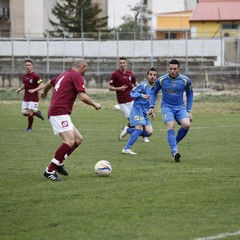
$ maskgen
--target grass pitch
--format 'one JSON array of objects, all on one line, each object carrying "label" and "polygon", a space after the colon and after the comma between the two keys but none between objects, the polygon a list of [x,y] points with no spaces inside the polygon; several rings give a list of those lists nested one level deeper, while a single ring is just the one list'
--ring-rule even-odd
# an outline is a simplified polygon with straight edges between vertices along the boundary
[{"label": "grass pitch", "polygon": [[[153,122],[154,134],[150,139],[150,143],[144,143],[140,138],[132,148],[139,154],[135,156],[122,155],[121,151],[129,137],[118,142],[118,135],[125,121],[120,112],[113,110],[115,95],[96,95],[92,96],[102,104],[102,110],[98,111],[79,102],[75,104],[72,120],[84,137],[84,143],[66,160],[65,165],[70,174],[61,182],[52,182],[43,177],[43,172],[50,161],[56,149],[61,143],[60,138],[53,135],[51,127],[47,120],[42,121],[35,118],[32,133],[24,133],[28,119],[21,116],[21,101],[0,101],[1,138],[0,199],[1,208],[0,229],[0,240],[46,240],[51,239],[96,240],[191,240],[224,234],[224,239],[228,238],[226,233],[237,233],[240,229],[240,159],[239,154],[240,140],[240,105],[239,96],[231,97],[215,97],[201,96],[196,99],[193,110],[193,120],[191,130],[187,136],[179,145],[179,150],[182,156],[181,163],[176,163],[172,160],[167,142],[167,137],[165,127],[162,122],[160,112],[157,113],[157,119]],[[96,176],[93,169],[96,162],[103,159],[110,161],[113,171],[110,177],[100,177]],[[46,117],[48,101],[40,101],[40,109]],[[234,240],[239,239],[239,234],[228,239]]]}]

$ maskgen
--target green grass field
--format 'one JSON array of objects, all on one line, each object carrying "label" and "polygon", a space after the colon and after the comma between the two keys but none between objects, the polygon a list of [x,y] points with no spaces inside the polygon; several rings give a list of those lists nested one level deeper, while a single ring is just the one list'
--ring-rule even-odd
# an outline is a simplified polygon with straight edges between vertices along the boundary
[{"label": "green grass field", "polygon": [[[79,101],[75,104],[72,120],[84,137],[84,143],[66,160],[65,165],[70,174],[61,182],[52,182],[43,177],[43,172],[53,156],[54,152],[61,142],[59,137],[54,136],[50,125],[47,120],[34,119],[33,133],[24,133],[28,119],[22,117],[20,109],[21,101],[0,101],[1,145],[0,191],[1,195],[0,240],[46,240],[54,239],[59,240],[163,240],[228,239],[235,240],[240,239],[240,104],[239,96],[202,96],[197,98],[194,104],[193,113],[194,120],[189,134],[179,145],[179,150],[182,156],[181,163],[176,163],[172,160],[166,138],[166,131],[161,119],[160,111],[157,115],[157,119],[153,122],[154,134],[150,139],[150,143],[144,143],[140,138],[132,148],[139,154],[136,156],[122,155],[121,151],[129,137],[118,142],[118,135],[125,121],[120,112],[113,110],[115,95],[102,95],[94,94],[93,98],[102,103],[102,110],[97,111]],[[108,160],[112,164],[113,172],[109,177],[98,177],[93,170],[95,163],[102,159]],[[40,108],[46,117],[48,101],[40,101]]]}]

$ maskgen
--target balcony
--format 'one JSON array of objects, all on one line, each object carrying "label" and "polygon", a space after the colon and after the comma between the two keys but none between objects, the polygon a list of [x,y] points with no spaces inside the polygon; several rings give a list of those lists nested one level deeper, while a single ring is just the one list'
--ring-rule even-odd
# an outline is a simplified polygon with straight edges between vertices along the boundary
[{"label": "balcony", "polygon": [[9,8],[5,7],[1,7],[3,8],[0,8],[0,20],[9,20],[10,14]]}]

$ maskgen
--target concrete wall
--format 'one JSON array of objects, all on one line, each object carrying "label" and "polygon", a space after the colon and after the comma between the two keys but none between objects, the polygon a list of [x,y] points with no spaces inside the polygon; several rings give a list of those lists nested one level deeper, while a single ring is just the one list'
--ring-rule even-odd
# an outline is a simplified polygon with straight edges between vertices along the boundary
[{"label": "concrete wall", "polygon": [[[32,41],[20,40],[6,41],[0,40],[0,87],[18,87],[21,83],[21,77],[24,72],[24,59],[31,58],[34,62],[34,69],[40,74],[44,82],[71,67],[72,61],[77,57],[84,57],[88,61],[89,67],[86,77],[87,86],[92,87],[106,87],[110,75],[117,67],[117,60],[119,56],[126,56],[129,60],[129,69],[133,70],[139,81],[145,79],[147,69],[154,65],[161,75],[167,71],[168,62],[172,58],[177,58],[181,64],[181,71],[185,74],[191,77],[195,87],[200,88],[207,86],[207,87],[219,89],[233,89],[240,88],[240,66],[233,62],[226,62],[227,53],[232,53],[233,57],[231,60],[236,58],[237,49],[232,49],[237,47],[236,40],[233,45],[224,44],[226,40],[198,40],[144,41],[83,41],[78,40],[64,41],[50,41],[30,40]],[[229,66],[224,66],[225,61]]]},{"label": "concrete wall", "polygon": [[77,40],[73,41],[71,40],[67,41],[45,40],[42,41],[38,40],[20,40],[15,39],[12,41],[4,41],[0,39],[0,56],[15,56],[30,57],[34,56],[49,57],[101,57],[99,58],[124,56],[133,58],[136,57],[169,57],[169,58],[186,56],[186,58],[191,57],[216,57],[215,66],[221,66],[223,61],[223,57],[222,41],[219,39],[180,40],[166,40],[160,41],[156,40],[150,41],[85,41]]}]

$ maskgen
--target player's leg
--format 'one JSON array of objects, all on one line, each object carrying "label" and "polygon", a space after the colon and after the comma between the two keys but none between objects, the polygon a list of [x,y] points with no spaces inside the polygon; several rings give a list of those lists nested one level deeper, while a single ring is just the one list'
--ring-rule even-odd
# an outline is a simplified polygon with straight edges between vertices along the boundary
[{"label": "player's leg", "polygon": [[136,153],[131,150],[131,148],[133,145],[137,140],[140,135],[141,137],[141,135],[143,131],[143,126],[141,125],[136,125],[134,130],[132,134],[131,134],[129,139],[127,143],[123,149],[122,152],[123,154],[127,154],[136,155]]},{"label": "player's leg", "polygon": [[29,102],[23,101],[22,100],[22,105],[21,109],[23,116],[28,117],[28,125],[26,129],[25,128],[25,132],[32,132],[33,117],[31,115],[29,118]]},{"label": "player's leg", "polygon": [[[149,117],[145,117],[145,120],[146,122],[143,128],[142,136],[143,136],[145,142],[149,142],[148,138],[153,134],[153,129],[151,123],[148,118]],[[147,139],[148,141],[145,140]]]},{"label": "player's leg", "polygon": [[38,102],[27,102],[28,106],[28,126],[26,130],[28,132],[32,132],[32,126],[34,121],[34,117],[35,113],[38,109]]},{"label": "player's leg", "polygon": [[72,147],[71,146],[71,151],[69,155],[68,156],[82,143],[83,139],[82,135],[81,134],[75,127],[76,126],[73,126],[74,134],[74,143]]},{"label": "player's leg", "polygon": [[123,126],[122,130],[119,136],[119,137],[120,142],[127,134],[131,134],[130,135],[134,132],[135,129],[131,127],[125,126]]},{"label": "player's leg", "polygon": [[49,165],[44,173],[44,176],[49,179],[55,181],[57,181],[62,180],[57,177],[56,171],[63,175],[68,175],[68,173],[64,168],[63,162],[72,152],[75,145],[75,137],[77,133],[74,131],[74,127],[71,121],[71,119],[69,115],[64,115],[60,116],[51,116],[49,120],[53,128],[54,134],[59,134],[62,140],[62,144],[59,146],[54,155]]},{"label": "player's leg", "polygon": [[133,103],[133,101],[131,102],[119,104],[120,109],[125,118],[127,118],[128,122],[129,123],[125,126],[123,126],[118,139],[121,140],[129,133],[130,133],[130,129],[128,133],[126,129],[131,127],[129,117],[130,119],[130,114]]},{"label": "player's leg", "polygon": [[163,108],[162,106],[162,117],[167,129],[167,139],[169,146],[171,150],[171,153],[176,162],[179,162],[180,160],[180,156],[181,156],[178,151],[178,148],[175,136],[175,132],[174,115],[174,109],[172,109],[168,107],[164,106]]},{"label": "player's leg", "polygon": [[32,132],[32,127],[34,120],[34,116],[33,115],[34,111],[32,109],[28,109],[28,125],[27,129],[30,131],[31,130]]},{"label": "player's leg", "polygon": [[138,109],[133,107],[131,110],[130,115],[130,122],[131,126],[134,126],[134,130],[131,134],[129,139],[127,143],[123,149],[122,152],[123,154],[127,153],[128,154],[136,154],[131,149],[132,145],[137,141],[138,137],[142,135],[143,131],[143,127],[146,123],[143,112],[142,111]]},{"label": "player's leg", "polygon": [[180,110],[179,110],[177,114],[176,115],[176,120],[181,124],[181,128],[179,129],[177,134],[176,139],[177,144],[186,136],[190,128],[190,122],[189,115],[186,110],[185,108]]}]

